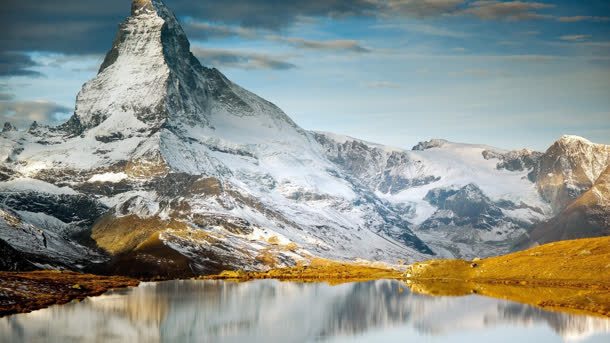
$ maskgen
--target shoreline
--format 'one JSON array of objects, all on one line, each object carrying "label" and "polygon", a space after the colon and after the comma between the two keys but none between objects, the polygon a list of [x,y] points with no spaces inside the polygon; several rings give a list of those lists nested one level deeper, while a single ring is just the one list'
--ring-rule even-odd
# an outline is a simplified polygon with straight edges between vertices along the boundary
[{"label": "shoreline", "polygon": [[[305,266],[276,269],[265,272],[243,272],[229,271],[218,274],[194,278],[190,280],[218,280],[232,282],[245,282],[272,279],[283,282],[326,283],[330,285],[381,280],[391,280],[402,281],[412,292],[430,296],[456,296],[481,295],[526,304],[546,310],[605,317],[610,319],[610,284],[591,282],[564,282],[560,280],[521,280],[434,278],[405,278],[404,272],[396,269],[337,263],[328,263],[322,266]],[[101,295],[112,289],[135,287],[139,285],[139,280],[116,276],[103,276],[65,271],[36,271],[32,272],[0,272],[0,318],[14,314],[25,313],[90,297]]]},{"label": "shoreline", "polygon": [[140,281],[132,278],[117,276],[104,276],[89,274],[84,274],[68,271],[42,270],[44,271],[20,272],[0,272],[0,318],[19,313],[26,313],[56,305],[66,304],[74,300],[81,300],[88,297],[101,295],[110,290],[114,289],[139,286]]}]

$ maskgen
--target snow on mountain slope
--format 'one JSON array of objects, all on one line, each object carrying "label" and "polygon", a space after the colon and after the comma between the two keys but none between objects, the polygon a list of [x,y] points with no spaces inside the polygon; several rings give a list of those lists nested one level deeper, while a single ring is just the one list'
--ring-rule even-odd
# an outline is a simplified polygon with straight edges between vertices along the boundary
[{"label": "snow on mountain slope", "polygon": [[[443,141],[442,145],[430,148],[409,151],[366,142],[348,137],[323,133],[316,133],[317,137],[326,148],[330,158],[340,162],[367,154],[374,157],[376,164],[366,164],[367,171],[363,171],[352,165],[347,168],[365,180],[370,180],[380,196],[394,203],[414,203],[425,208],[424,197],[431,190],[436,188],[461,187],[470,184],[475,184],[488,196],[494,200],[509,200],[517,203],[523,202],[546,211],[549,207],[540,196],[535,186],[527,177],[528,171],[510,171],[497,168],[497,160],[484,158],[483,153],[489,151],[501,153],[506,151],[483,145],[465,144]],[[417,213],[413,219],[415,223],[420,223],[427,218],[426,213]],[[405,163],[395,163],[399,160]]]},{"label": "snow on mountain slope", "polygon": [[436,252],[444,256],[482,256],[509,251],[514,243],[533,225],[549,217],[551,209],[539,194],[535,184],[528,177],[535,164],[530,164],[530,169],[508,170],[498,166],[499,159],[510,152],[482,145],[462,144],[439,140],[420,143],[411,151],[379,145],[348,137],[325,133],[313,133],[317,140],[323,145],[330,160],[341,166],[343,170],[369,186],[377,196],[388,201],[402,210],[404,218],[417,225],[414,229],[417,235],[433,247]]}]

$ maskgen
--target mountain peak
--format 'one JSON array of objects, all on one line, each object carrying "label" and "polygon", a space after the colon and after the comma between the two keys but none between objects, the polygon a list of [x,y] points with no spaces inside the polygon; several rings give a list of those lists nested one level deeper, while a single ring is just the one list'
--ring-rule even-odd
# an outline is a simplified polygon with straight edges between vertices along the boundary
[{"label": "mountain peak", "polygon": [[[187,110],[186,105],[202,105],[205,97],[202,85],[195,82],[193,74],[202,67],[190,52],[190,44],[175,16],[160,0],[133,0],[131,15],[120,26],[112,47],[107,54],[96,78],[85,84],[77,98],[75,116],[72,122],[78,123],[76,133],[99,126],[109,118],[114,117],[113,122],[131,123],[131,127],[144,125],[150,128],[157,128],[168,120],[170,112],[177,113],[190,113],[199,117],[203,112],[202,106],[190,106]],[[185,99],[184,93],[201,94],[201,99]],[[188,93],[184,88],[190,88]]]},{"label": "mountain peak", "polygon": [[592,142],[582,137],[574,135],[564,135],[560,137],[560,139],[556,142],[567,145],[577,143],[589,144],[593,144]]},{"label": "mountain peak", "polygon": [[63,128],[72,136],[80,135],[87,131],[95,130],[91,134],[95,136],[130,137],[158,132],[161,127],[170,128],[173,132],[189,130],[195,128],[213,130],[217,136],[222,128],[232,137],[235,132],[245,130],[251,132],[255,126],[261,130],[255,133],[241,133],[238,137],[256,142],[269,135],[275,135],[284,128],[294,131],[303,138],[304,132],[284,113],[276,106],[233,83],[217,70],[202,66],[198,59],[191,53],[188,38],[174,14],[161,0],[133,0],[132,13],[120,26],[112,47],[106,56],[96,77],[84,85],[77,97],[75,114]]},{"label": "mountain peak", "polygon": [[138,15],[142,13],[146,13],[155,12],[155,8],[152,0],[134,0],[132,1],[131,14],[134,15]]}]

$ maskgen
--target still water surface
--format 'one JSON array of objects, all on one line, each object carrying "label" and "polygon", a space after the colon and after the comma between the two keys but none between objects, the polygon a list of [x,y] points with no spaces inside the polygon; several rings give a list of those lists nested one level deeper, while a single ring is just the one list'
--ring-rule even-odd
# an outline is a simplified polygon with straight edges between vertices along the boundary
[{"label": "still water surface", "polygon": [[114,291],[102,296],[41,310],[28,314],[16,315],[0,319],[0,342],[282,342],[520,342],[610,342],[610,319],[549,312],[528,306],[479,296],[453,297],[431,297],[411,293],[402,283],[395,281],[378,281],[338,285],[289,283],[267,280],[239,283],[219,281],[188,281],[143,283],[140,287]]}]

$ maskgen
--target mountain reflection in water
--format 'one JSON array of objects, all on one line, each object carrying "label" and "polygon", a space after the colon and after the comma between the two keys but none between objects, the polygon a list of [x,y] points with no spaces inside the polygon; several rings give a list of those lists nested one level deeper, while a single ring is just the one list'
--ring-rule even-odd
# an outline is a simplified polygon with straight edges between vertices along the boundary
[{"label": "mountain reflection in water", "polygon": [[304,284],[262,280],[244,283],[186,280],[143,284],[137,288],[114,291],[100,297],[0,319],[0,341],[5,342],[267,342],[357,341],[368,342],[393,340],[454,342],[467,340],[471,342],[534,340],[539,343],[568,341],[591,342],[610,342],[610,319],[549,312],[525,305],[472,295],[463,297],[432,297],[410,293],[405,285],[396,281],[377,281],[330,286],[325,284]]}]

